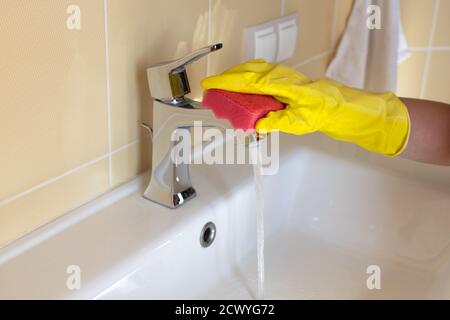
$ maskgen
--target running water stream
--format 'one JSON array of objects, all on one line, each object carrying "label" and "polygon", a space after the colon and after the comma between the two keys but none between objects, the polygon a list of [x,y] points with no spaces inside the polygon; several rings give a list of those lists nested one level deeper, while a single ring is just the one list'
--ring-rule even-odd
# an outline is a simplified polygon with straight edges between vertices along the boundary
[{"label": "running water stream", "polygon": [[256,215],[257,237],[257,270],[258,276],[257,299],[261,300],[264,299],[264,281],[265,283],[264,274],[264,200],[263,177],[262,170],[261,147],[261,143],[255,140],[257,145],[252,149],[253,164],[253,168],[255,187],[255,200]]}]

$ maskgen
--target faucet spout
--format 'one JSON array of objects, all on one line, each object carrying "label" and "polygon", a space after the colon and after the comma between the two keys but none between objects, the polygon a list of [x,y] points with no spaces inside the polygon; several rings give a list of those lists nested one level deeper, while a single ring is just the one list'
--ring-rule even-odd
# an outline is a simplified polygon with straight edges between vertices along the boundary
[{"label": "faucet spout", "polygon": [[199,102],[187,99],[185,99],[183,106],[173,106],[157,100],[154,101],[153,120],[153,142],[152,165],[151,179],[147,188],[144,193],[145,198],[170,208],[176,208],[196,196],[196,192],[191,182],[189,168],[189,164],[181,161],[175,161],[172,157],[172,150],[175,146],[175,142],[170,139],[176,130],[194,127],[195,122],[202,121],[203,126],[214,127],[221,129],[232,128],[230,123],[225,120],[217,119],[210,109],[202,108]]}]

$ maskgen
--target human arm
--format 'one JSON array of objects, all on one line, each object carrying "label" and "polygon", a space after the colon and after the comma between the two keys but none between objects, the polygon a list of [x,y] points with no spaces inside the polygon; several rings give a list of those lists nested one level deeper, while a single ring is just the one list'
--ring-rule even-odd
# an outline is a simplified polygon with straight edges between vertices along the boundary
[{"label": "human arm", "polygon": [[329,79],[312,81],[298,71],[282,65],[268,63],[258,58],[234,67],[218,75],[204,79],[201,84],[205,90],[214,88],[237,92],[272,95],[286,105],[286,109],[270,113],[256,123],[255,129],[260,132],[276,130],[293,134],[304,134],[319,131],[335,139],[354,143],[369,151],[391,156],[401,155],[405,158],[425,162],[439,164],[449,164],[449,123],[448,105],[434,102],[411,99],[401,99],[391,92],[371,92],[349,87]]},{"label": "human arm", "polygon": [[411,124],[409,139],[405,149],[399,156],[408,159],[428,163],[443,165],[450,165],[450,105],[443,103],[425,100],[406,98],[401,98],[402,102],[407,106]]}]

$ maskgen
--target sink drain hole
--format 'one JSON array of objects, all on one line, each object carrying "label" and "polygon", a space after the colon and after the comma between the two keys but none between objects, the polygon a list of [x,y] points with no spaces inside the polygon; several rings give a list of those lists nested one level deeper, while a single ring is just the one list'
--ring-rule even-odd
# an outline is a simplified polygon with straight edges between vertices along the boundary
[{"label": "sink drain hole", "polygon": [[214,223],[212,222],[208,222],[203,228],[200,235],[200,243],[202,247],[206,248],[210,246],[211,246],[215,239],[216,233],[216,227]]}]

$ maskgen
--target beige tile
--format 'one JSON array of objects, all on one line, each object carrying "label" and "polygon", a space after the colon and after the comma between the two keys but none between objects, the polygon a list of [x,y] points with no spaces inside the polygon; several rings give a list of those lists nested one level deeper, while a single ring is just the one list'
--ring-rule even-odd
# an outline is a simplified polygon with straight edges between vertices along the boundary
[{"label": "beige tile", "polygon": [[419,47],[423,47],[428,46],[429,36],[431,29],[434,6],[435,0],[401,0],[401,17],[405,35],[410,46]]},{"label": "beige tile", "polygon": [[150,141],[147,136],[142,136],[140,140],[112,155],[112,185],[117,186],[132,179],[149,168],[151,161],[151,150]]},{"label": "beige tile", "polygon": [[213,42],[222,42],[224,45],[223,49],[212,55],[210,65],[211,65],[210,74],[214,74],[222,71],[242,62],[245,57],[244,46],[244,28],[266,22],[272,19],[280,17],[281,9],[281,2],[277,0],[213,0],[212,15],[212,38]]},{"label": "beige tile", "polygon": [[397,89],[397,95],[404,97],[420,98],[421,85],[424,69],[426,53],[422,52],[414,52],[408,59],[404,61],[398,66]]},{"label": "beige tile", "polygon": [[429,71],[428,79],[425,90],[425,99],[435,100],[447,103],[450,103],[450,92],[449,88],[450,78],[450,52],[432,52],[431,55]]},{"label": "beige tile", "polygon": [[81,9],[81,30],[69,31],[66,25],[68,5],[74,1],[35,0],[23,1],[0,1],[0,85],[1,89],[0,106],[0,181],[0,199],[6,198],[55,176],[59,175],[80,164],[93,159],[107,152],[107,120],[105,86],[103,0],[76,0]]},{"label": "beige tile", "polygon": [[436,24],[436,28],[433,43],[434,46],[450,46],[450,0],[440,0],[440,6]]},{"label": "beige tile", "polygon": [[315,80],[322,78],[325,76],[325,72],[330,61],[331,61],[332,55],[333,54],[327,54],[320,58],[300,66],[297,69],[301,72],[308,76],[310,79]]},{"label": "beige tile", "polygon": [[336,23],[334,33],[334,48],[338,45],[342,35],[345,29],[347,24],[348,18],[350,16],[353,6],[354,1],[352,0],[335,0],[336,6],[337,4]]},{"label": "beige tile", "polygon": [[295,12],[298,12],[300,21],[300,32],[298,33],[297,48],[293,58],[286,61],[286,64],[291,65],[295,65],[304,61],[318,54],[322,53],[331,49],[331,42],[334,6],[334,0],[317,0],[313,1],[307,0],[286,0],[285,5],[286,3],[285,11],[287,14]]},{"label": "beige tile", "polygon": [[51,221],[58,217],[63,213],[75,208],[94,198],[107,190],[108,186],[108,162],[106,159],[100,161],[44,187],[5,205],[0,207],[0,247],[4,246],[10,242]]},{"label": "beige tile", "polygon": [[[198,48],[207,45],[208,7],[208,0],[194,0],[190,1],[178,0],[152,1],[146,0],[109,0],[109,7],[110,83],[111,87],[112,128],[112,141],[113,149],[120,147],[136,139],[139,134],[139,121],[144,120],[151,123],[152,100],[149,93],[146,70],[152,64],[181,57]],[[200,80],[206,75],[206,58],[195,63],[188,71],[193,97],[201,96]]]}]

